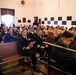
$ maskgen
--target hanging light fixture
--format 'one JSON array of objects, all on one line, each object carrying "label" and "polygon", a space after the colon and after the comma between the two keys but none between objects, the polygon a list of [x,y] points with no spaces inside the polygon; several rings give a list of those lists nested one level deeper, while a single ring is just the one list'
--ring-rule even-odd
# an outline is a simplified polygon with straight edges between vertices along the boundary
[{"label": "hanging light fixture", "polygon": [[25,3],[25,1],[23,0],[21,0],[21,4],[24,5]]}]

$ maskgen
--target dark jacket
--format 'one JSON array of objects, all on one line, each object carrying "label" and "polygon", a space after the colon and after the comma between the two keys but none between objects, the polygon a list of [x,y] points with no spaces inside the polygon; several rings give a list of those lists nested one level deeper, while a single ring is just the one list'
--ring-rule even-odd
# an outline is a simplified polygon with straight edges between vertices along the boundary
[{"label": "dark jacket", "polygon": [[14,37],[14,35],[9,35],[11,34],[7,33],[4,38],[4,43],[11,42],[12,42],[16,41]]},{"label": "dark jacket", "polygon": [[33,33],[29,32],[28,35],[28,37],[32,39],[33,41],[33,38],[35,34],[36,33]]},{"label": "dark jacket", "polygon": [[17,47],[20,54],[21,52],[22,56],[26,50],[26,48],[29,44],[30,40],[29,42],[28,37],[27,39],[22,36],[18,38],[17,41]]},{"label": "dark jacket", "polygon": [[[51,52],[51,58],[55,60],[57,62],[62,65],[64,64],[64,66],[72,67],[71,66],[71,64],[73,68],[75,66],[76,68],[76,57],[75,53],[72,52],[67,50],[56,47],[53,47],[52,51]],[[67,47],[62,41],[60,38],[59,41],[58,40],[57,45],[64,46],[62,47]],[[74,65],[73,66],[73,64],[74,64]]]},{"label": "dark jacket", "polygon": [[43,44],[44,40],[43,37],[41,37],[36,34],[33,36],[33,40],[36,41],[35,45],[37,45],[44,46],[44,42]]},{"label": "dark jacket", "polygon": [[3,41],[2,37],[0,35],[0,44],[1,42],[2,41]]},{"label": "dark jacket", "polygon": [[1,35],[2,35],[3,38],[7,33],[6,33],[3,31]]}]

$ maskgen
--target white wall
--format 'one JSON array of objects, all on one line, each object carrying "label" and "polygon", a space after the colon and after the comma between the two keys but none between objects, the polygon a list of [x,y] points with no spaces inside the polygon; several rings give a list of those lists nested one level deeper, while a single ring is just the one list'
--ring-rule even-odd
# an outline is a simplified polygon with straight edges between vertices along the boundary
[{"label": "white wall", "polygon": [[[65,22],[67,16],[72,16],[72,20],[75,21],[76,21],[76,0],[34,0],[34,4],[35,3],[33,7],[34,7],[34,16],[39,16],[43,21],[46,16],[49,20],[50,18],[51,17],[55,17],[55,19],[56,21],[58,17],[61,16]],[[64,26],[71,27],[72,26],[70,22],[68,22],[67,25]],[[58,24],[61,25],[61,23]],[[46,24],[46,23],[45,22],[45,24]],[[73,24],[73,26],[74,26],[74,25]]]},{"label": "white wall", "polygon": [[[32,0],[25,0],[25,5],[21,5],[21,0],[0,0],[0,8],[6,8],[15,9],[15,21],[16,25],[20,25],[21,24],[17,22],[18,19],[21,19],[21,21],[24,16],[25,18],[26,16],[27,20],[32,20],[33,16],[32,18],[33,12],[32,7],[33,3]],[[27,24],[30,24],[26,22],[25,24],[29,25]],[[24,23],[20,23],[22,24]]]},{"label": "white wall", "polygon": [[[26,17],[28,21],[29,20],[32,20],[33,23],[33,17],[36,16],[37,16],[42,19],[43,22],[44,20],[44,18],[47,17],[49,21],[50,19],[50,17],[54,17],[56,21],[60,15],[63,19],[65,21],[67,16],[72,16],[72,20],[75,21],[76,21],[76,0],[25,0],[25,5],[21,5],[21,0],[0,0],[0,8],[8,8],[15,9],[15,19],[16,25],[20,25],[19,24],[17,21],[18,19],[22,19],[22,17]],[[66,26],[65,24],[65,26],[70,27],[72,26],[69,21]],[[26,22],[27,25],[30,24]],[[58,24],[61,25],[61,23]],[[45,24],[47,24],[46,22]]]}]

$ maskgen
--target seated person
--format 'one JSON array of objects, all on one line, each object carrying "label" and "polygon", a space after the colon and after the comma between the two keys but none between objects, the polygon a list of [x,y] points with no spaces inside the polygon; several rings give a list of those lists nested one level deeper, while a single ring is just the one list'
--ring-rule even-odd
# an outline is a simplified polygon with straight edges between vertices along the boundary
[{"label": "seated person", "polygon": [[27,34],[27,30],[23,29],[21,35],[17,40],[17,46],[19,51],[21,55],[26,55],[24,54],[29,55],[28,52],[28,51],[30,48],[29,46],[28,48],[29,42]]},{"label": "seated person", "polygon": [[35,33],[34,32],[34,28],[32,27],[31,26],[30,31],[28,34],[29,38],[33,39],[33,37]]},{"label": "seated person", "polygon": [[13,30],[13,35],[15,36],[15,40],[18,38],[19,34],[19,33],[16,27],[14,27]]},{"label": "seated person", "polygon": [[8,28],[6,27],[4,27],[2,32],[1,33],[1,34],[3,41],[5,36],[8,32]]},{"label": "seated person", "polygon": [[16,39],[13,33],[13,30],[11,29],[9,29],[8,32],[4,37],[4,43],[11,42],[17,41],[16,40]]},{"label": "seated person", "polygon": [[0,35],[0,43],[4,42],[3,41],[2,37]]},{"label": "seated person", "polygon": [[18,50],[21,55],[30,56],[32,60],[33,67],[34,71],[38,72],[37,68],[36,67],[37,62],[36,55],[36,51],[35,46],[33,47],[29,46],[30,41],[27,35],[27,30],[23,29],[22,32],[22,33],[21,37],[18,38],[17,43]]},{"label": "seated person", "polygon": [[[76,75],[76,70],[75,72],[76,68],[76,54],[74,52],[61,48],[57,47],[53,47],[50,55],[51,55],[52,60],[53,59],[58,63],[65,68],[66,68],[73,72],[74,74],[75,75]],[[66,31],[61,35],[61,36],[57,43],[57,45],[63,46],[64,47],[69,48],[69,46],[72,40],[73,40],[73,36],[70,32]]]},{"label": "seated person", "polygon": [[4,35],[8,33],[8,28],[6,27],[4,27],[2,33],[2,37],[6,36]]},{"label": "seated person", "polygon": [[33,37],[33,40],[36,41],[35,45],[34,45],[36,48],[37,52],[41,53],[40,54],[40,58],[41,57],[45,56],[48,50],[47,51],[48,46],[47,46],[43,43],[44,41],[44,39],[42,35],[43,35],[43,33],[41,29],[40,29],[38,30],[37,31],[37,35],[36,33]]},{"label": "seated person", "polygon": [[3,39],[2,40],[1,31],[0,33],[0,43],[2,43]]}]

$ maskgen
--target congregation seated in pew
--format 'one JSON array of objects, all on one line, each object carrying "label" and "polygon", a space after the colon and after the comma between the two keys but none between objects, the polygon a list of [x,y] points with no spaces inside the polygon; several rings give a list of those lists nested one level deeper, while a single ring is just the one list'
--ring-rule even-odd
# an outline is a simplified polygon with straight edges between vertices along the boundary
[{"label": "congregation seated in pew", "polygon": [[[61,64],[59,65],[65,68],[66,68],[74,74],[72,75],[76,75],[76,70],[75,72],[76,68],[76,54],[73,52],[62,48],[54,47],[53,46],[51,53],[51,58],[57,62],[59,64]],[[71,32],[66,31],[60,36],[62,37],[58,40],[57,45],[64,47],[69,48],[71,41],[73,41],[73,34],[69,33]]]},{"label": "congregation seated in pew", "polygon": [[[22,43],[21,44],[19,42],[22,42],[22,41],[19,40],[23,40],[21,38],[22,37],[22,34],[20,36],[18,36],[19,34],[16,34],[17,30],[15,31],[15,27],[13,32],[13,28],[12,29],[9,29],[9,31],[5,34],[4,39],[2,39],[2,37],[1,37],[1,40],[4,40],[4,43],[7,43],[7,42],[13,42],[13,41],[17,41],[18,43],[17,44],[18,45],[18,50],[20,51],[20,50],[22,50],[21,54],[22,53],[22,55],[25,55],[26,56],[27,55],[27,56],[31,56],[32,57],[32,60],[33,60],[32,63],[33,63],[33,69],[34,69],[34,71],[36,71],[37,72],[38,70],[36,69],[36,64],[37,64],[36,52],[39,52],[40,56],[43,57],[46,52],[48,54],[48,46],[46,46],[45,44],[42,43],[44,42],[44,36],[42,36],[43,35],[43,30],[39,30],[37,29],[37,31],[36,31],[37,33],[34,33],[34,28],[33,27],[30,27],[30,29],[31,31],[28,33],[28,31],[24,29],[26,31],[26,34],[27,34],[26,40],[28,41],[26,43],[27,43],[27,45],[25,45],[25,43],[23,43],[24,44],[24,46],[22,46]],[[48,31],[48,34],[45,41],[48,40],[47,42],[51,42],[55,44],[57,41],[55,41],[56,39],[55,37],[59,37],[57,40],[60,39],[61,36],[58,35],[62,35],[62,33],[64,33],[64,30],[62,30],[62,33],[57,33],[57,31],[59,31],[60,30],[61,31],[61,29],[57,30],[57,28],[53,29],[53,31],[55,31],[53,35],[53,32],[47,30]],[[30,48],[28,46],[31,41],[36,41],[36,43],[35,43],[34,47],[31,47]],[[9,38],[9,35],[11,35],[11,38]],[[22,32],[25,32],[22,30]],[[29,34],[32,33],[32,35]],[[22,46],[22,49],[20,48]],[[26,50],[26,53],[25,53],[25,50]],[[26,41],[24,40],[23,42]],[[35,49],[36,51],[34,52]],[[18,44],[20,44],[19,46]],[[24,36],[23,37],[25,38]],[[33,51],[30,51],[33,50]],[[51,39],[49,40],[49,39]],[[72,41],[74,41],[72,40]],[[31,52],[29,53],[29,52]],[[56,33],[55,33],[56,32]],[[8,34],[8,35],[7,35]],[[14,34],[15,34],[15,35]],[[56,34],[56,35],[55,35]],[[52,36],[51,36],[52,35]],[[16,36],[17,36],[17,37]],[[18,39],[18,40],[17,40]],[[53,42],[52,41],[53,41]],[[27,47],[27,48],[26,47]],[[25,48],[26,48],[26,49]],[[31,53],[31,54],[30,54]],[[33,54],[32,54],[33,53]]]},{"label": "congregation seated in pew", "polygon": [[4,39],[4,43],[11,42],[12,42],[16,41],[16,35],[14,34],[12,29],[10,29],[9,28],[8,33],[5,34]]},{"label": "congregation seated in pew", "polygon": [[[38,30],[37,34],[33,37],[33,41],[35,41],[35,45],[34,43],[33,47],[29,46],[29,45],[31,41],[31,38],[30,40],[27,34],[27,30],[25,29],[24,29],[23,28],[21,37],[18,38],[17,43],[18,51],[19,51],[21,55],[28,56],[30,56],[32,60],[33,68],[34,71],[38,72],[37,68],[36,67],[37,61],[36,54],[37,50],[39,52],[41,57],[44,55],[45,51],[43,50],[42,49],[44,49],[44,46],[42,46],[43,44],[41,43],[43,43],[41,38],[42,34],[42,31],[40,30]],[[40,49],[40,48],[41,48],[41,49]]]}]

